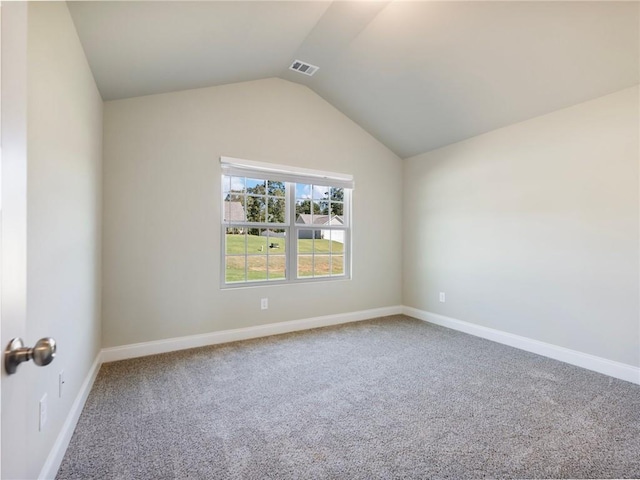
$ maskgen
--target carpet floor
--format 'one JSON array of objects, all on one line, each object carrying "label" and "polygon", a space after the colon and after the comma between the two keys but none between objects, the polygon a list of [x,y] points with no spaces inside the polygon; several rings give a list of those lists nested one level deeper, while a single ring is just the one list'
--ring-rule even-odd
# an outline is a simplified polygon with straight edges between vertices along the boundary
[{"label": "carpet floor", "polygon": [[61,479],[320,479],[481,478],[640,478],[640,386],[400,315],[351,324],[104,364],[98,375],[56,478]]}]

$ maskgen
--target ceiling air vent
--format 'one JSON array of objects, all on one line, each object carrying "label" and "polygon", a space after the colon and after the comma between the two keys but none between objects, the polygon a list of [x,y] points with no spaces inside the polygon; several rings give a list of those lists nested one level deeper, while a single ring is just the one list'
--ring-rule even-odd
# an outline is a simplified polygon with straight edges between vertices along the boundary
[{"label": "ceiling air vent", "polygon": [[295,60],[288,69],[290,69],[306,75],[311,76],[316,73],[319,67],[303,62],[299,60]]}]

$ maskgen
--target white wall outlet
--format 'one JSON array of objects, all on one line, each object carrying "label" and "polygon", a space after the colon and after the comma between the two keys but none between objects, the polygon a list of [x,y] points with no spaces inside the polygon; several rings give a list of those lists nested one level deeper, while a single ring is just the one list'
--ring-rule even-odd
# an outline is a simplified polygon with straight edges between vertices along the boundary
[{"label": "white wall outlet", "polygon": [[43,397],[41,399],[39,403],[39,431],[43,431],[45,425],[47,421],[47,394],[45,393]]},{"label": "white wall outlet", "polygon": [[261,309],[264,310],[268,309],[268,298],[262,298],[261,301]]},{"label": "white wall outlet", "polygon": [[441,303],[445,303],[446,301],[446,299],[445,292],[439,292],[439,300]]},{"label": "white wall outlet", "polygon": [[65,382],[64,374],[64,370],[61,370],[59,374],[59,398],[62,398],[63,394],[63,389]]}]

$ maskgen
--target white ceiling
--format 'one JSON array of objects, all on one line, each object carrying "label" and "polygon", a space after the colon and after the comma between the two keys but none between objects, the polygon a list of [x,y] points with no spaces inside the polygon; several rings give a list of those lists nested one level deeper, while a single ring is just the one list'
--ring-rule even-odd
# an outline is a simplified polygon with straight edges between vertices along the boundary
[{"label": "white ceiling", "polygon": [[[278,77],[307,85],[404,158],[640,83],[639,2],[570,2],[450,2],[364,1],[350,2],[267,1],[247,2],[153,2],[67,2],[103,99],[108,100],[272,77]],[[316,75],[309,77],[287,70],[295,58],[321,67]]]}]

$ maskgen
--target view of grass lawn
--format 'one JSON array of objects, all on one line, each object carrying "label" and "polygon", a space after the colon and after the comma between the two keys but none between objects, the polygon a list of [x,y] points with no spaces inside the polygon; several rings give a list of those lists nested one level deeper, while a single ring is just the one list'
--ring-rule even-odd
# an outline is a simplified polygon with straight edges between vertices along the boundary
[{"label": "view of grass lawn", "polygon": [[298,276],[301,277],[340,275],[344,274],[344,257],[341,255],[338,256],[334,255],[298,255]]},{"label": "view of grass lawn", "polygon": [[255,235],[233,234],[226,234],[226,255],[245,255],[245,240],[246,242],[246,253],[250,255],[264,253],[265,256],[270,243],[278,246],[270,249],[270,254],[277,253],[285,254],[286,239],[279,237],[270,237]]},{"label": "view of grass lawn", "polygon": [[[267,262],[269,267],[269,280],[285,279],[286,256],[282,255],[257,255],[247,257],[248,264],[247,269],[248,281],[267,280]],[[226,268],[226,282],[245,282],[245,256],[228,256],[226,259],[227,263]]]},{"label": "view of grass lawn", "polygon": [[[267,263],[269,280],[285,279],[286,257],[286,239],[281,237],[268,237],[256,235],[232,234],[226,234],[226,282],[237,282],[267,280]],[[337,275],[344,275],[344,245],[339,242],[322,239],[298,239],[298,277],[305,277]],[[245,266],[247,271],[247,277],[245,280]]]}]

